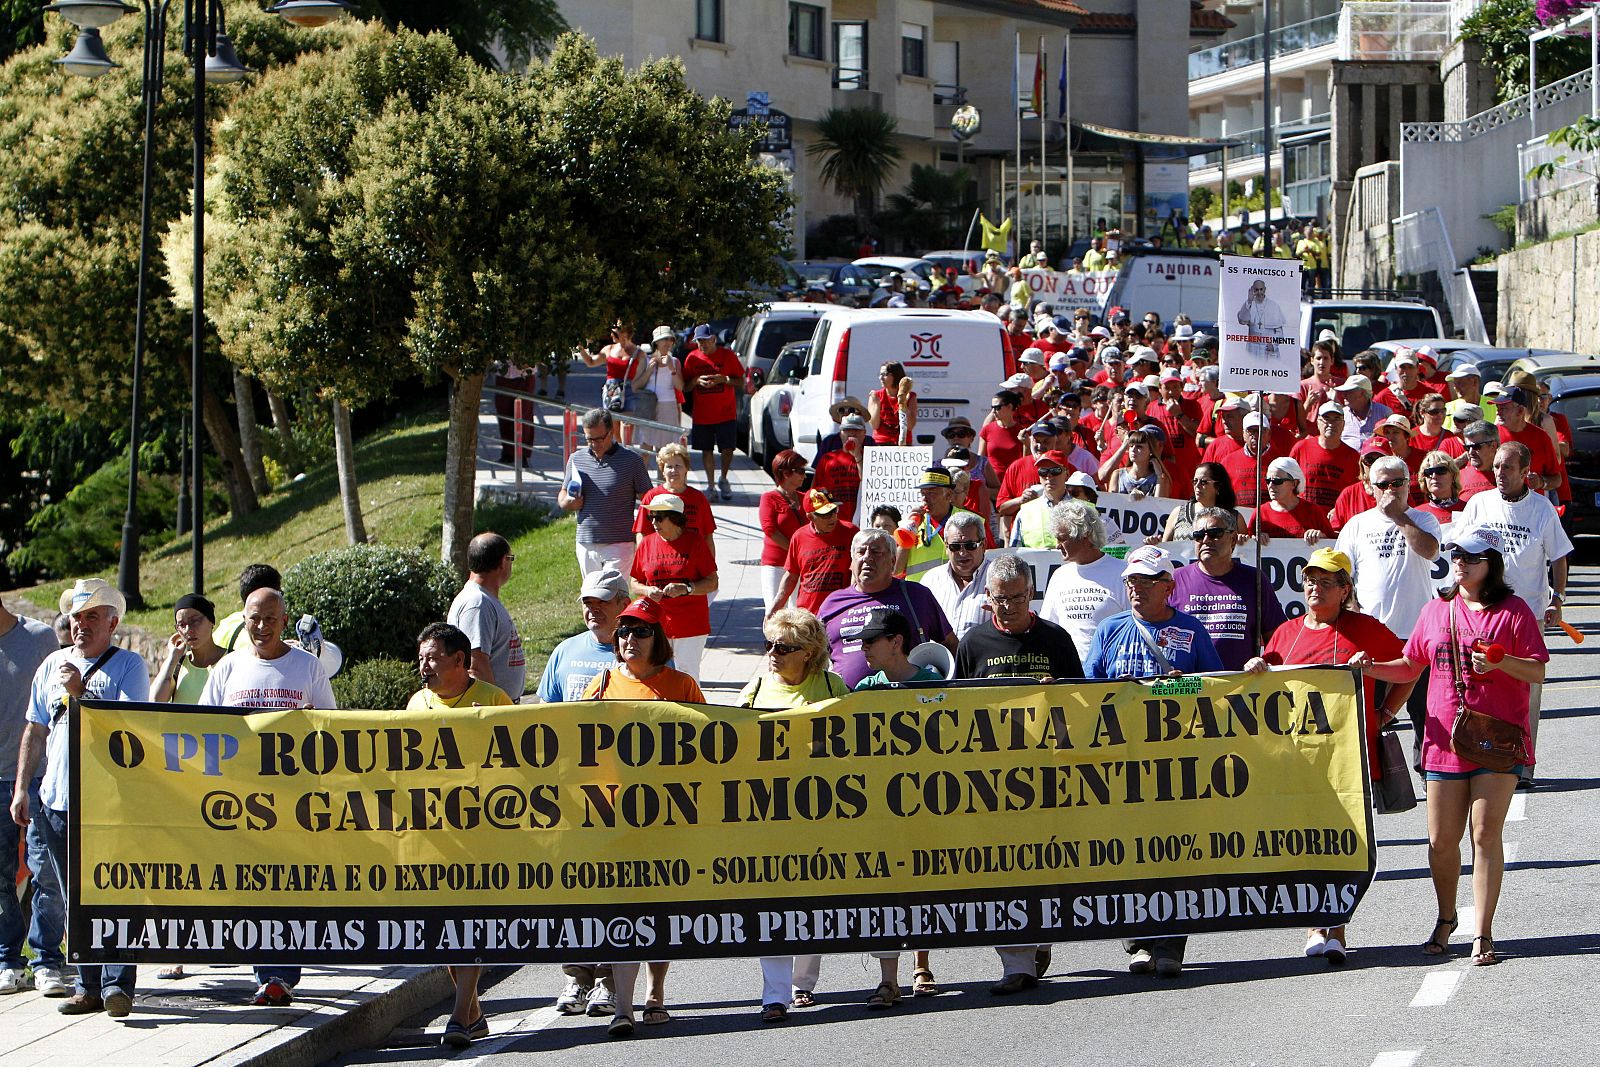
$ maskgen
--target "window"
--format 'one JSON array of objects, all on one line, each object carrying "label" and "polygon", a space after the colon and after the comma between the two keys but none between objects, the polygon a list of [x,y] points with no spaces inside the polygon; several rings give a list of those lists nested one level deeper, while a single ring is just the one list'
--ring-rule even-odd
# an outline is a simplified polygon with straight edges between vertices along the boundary
[{"label": "window", "polygon": [[868,86],[868,66],[867,23],[863,21],[841,21],[833,23],[833,51],[835,67],[834,88],[847,90],[866,90]]},{"label": "window", "polygon": [[902,23],[902,73],[916,77],[927,77],[927,28],[918,24]]},{"label": "window", "polygon": [[789,3],[789,53],[794,56],[817,59],[824,58],[823,41],[824,9],[815,5],[802,3]]},{"label": "window", "polygon": [[697,39],[719,42],[724,41],[723,8],[723,0],[695,0],[696,20],[695,35]]}]

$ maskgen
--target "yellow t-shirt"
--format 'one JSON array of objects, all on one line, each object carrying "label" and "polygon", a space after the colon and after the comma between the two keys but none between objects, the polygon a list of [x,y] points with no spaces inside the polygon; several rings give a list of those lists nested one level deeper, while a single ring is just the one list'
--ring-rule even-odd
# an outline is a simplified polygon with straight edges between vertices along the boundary
[{"label": "yellow t-shirt", "polygon": [[467,690],[454,699],[446,700],[425,687],[413,694],[406,707],[406,711],[443,711],[476,706],[489,707],[509,706],[514,703],[503,690],[489,683],[475,679]]},{"label": "yellow t-shirt", "polygon": [[808,676],[798,685],[791,685],[772,672],[762,672],[750,681],[739,694],[737,706],[767,710],[776,710],[800,707],[827,699],[842,696],[851,691],[840,676],[830,671],[816,671]]}]

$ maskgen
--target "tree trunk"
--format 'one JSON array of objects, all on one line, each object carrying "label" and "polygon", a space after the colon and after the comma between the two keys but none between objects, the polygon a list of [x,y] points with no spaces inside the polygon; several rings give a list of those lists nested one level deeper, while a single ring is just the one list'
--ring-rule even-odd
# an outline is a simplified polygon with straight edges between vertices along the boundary
[{"label": "tree trunk", "polygon": [[473,534],[476,485],[477,443],[479,407],[486,376],[480,373],[452,381],[445,475],[441,556],[463,576],[467,574],[467,546]]},{"label": "tree trunk", "polygon": [[289,410],[286,400],[277,392],[268,389],[267,395],[274,425],[279,437],[280,451],[285,471],[290,477],[304,472],[304,460],[293,436]]},{"label": "tree trunk", "polygon": [[268,495],[271,487],[264,468],[252,383],[236,365],[233,371],[233,385],[242,456],[252,485],[258,497]]},{"label": "tree trunk", "polygon": [[368,538],[363,519],[359,497],[353,438],[349,409],[336,399],[333,403],[333,425],[336,448],[336,461],[345,529],[348,542],[352,545],[365,544]]},{"label": "tree trunk", "polygon": [[[208,385],[203,388],[202,420],[215,452],[221,462],[225,485],[233,515],[237,517],[251,514],[259,509],[259,501],[247,475],[242,452],[224,407],[215,390]],[[182,360],[186,380],[189,373],[188,360]]]}]

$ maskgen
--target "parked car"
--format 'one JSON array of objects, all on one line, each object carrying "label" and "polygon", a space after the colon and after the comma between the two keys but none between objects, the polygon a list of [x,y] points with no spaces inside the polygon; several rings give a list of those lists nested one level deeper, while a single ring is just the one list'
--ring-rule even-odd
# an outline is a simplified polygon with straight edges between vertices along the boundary
[{"label": "parked car", "polygon": [[1438,311],[1421,299],[1376,300],[1336,297],[1302,300],[1299,335],[1302,348],[1308,349],[1324,329],[1332,329],[1345,353],[1352,355],[1392,338],[1441,337],[1444,331]]},{"label": "parked car", "polygon": [[769,470],[773,457],[793,445],[790,417],[800,382],[808,373],[811,341],[807,339],[783,346],[764,384],[751,395],[749,406],[749,457],[764,470]]},{"label": "parked car", "polygon": [[1557,375],[1600,373],[1600,357],[1564,351],[1534,350],[1529,354],[1519,357],[1510,364],[1500,378],[1505,381],[1513,371],[1526,371],[1542,381]]},{"label": "parked car", "polygon": [[931,261],[919,258],[890,256],[874,256],[855,260],[853,265],[865,271],[871,279],[874,288],[884,276],[891,273],[914,274],[919,280],[919,288],[926,290],[931,286],[931,275],[934,265]]},{"label": "parked car", "polygon": [[810,339],[817,320],[829,305],[800,302],[779,301],[764,306],[739,322],[731,346],[745,368],[746,376],[744,389],[739,391],[736,425],[740,446],[748,447],[750,427],[750,397],[764,384],[778,354],[785,345],[798,340]]},{"label": "parked car", "polygon": [[1593,369],[1543,373],[1534,371],[1551,389],[1551,411],[1565,416],[1572,432],[1572,448],[1565,464],[1571,498],[1565,509],[1564,520],[1570,536],[1600,535],[1600,360]]},{"label": "parked car", "polygon": [[988,250],[981,248],[965,250],[937,250],[924,253],[920,258],[941,270],[954,267],[958,276],[977,274],[981,269]]},{"label": "parked car", "polygon": [[[1509,348],[1477,343],[1451,338],[1430,338],[1421,337],[1381,341],[1369,346],[1390,353],[1390,358],[1402,349],[1414,350],[1426,345],[1438,357],[1440,374],[1446,373],[1459,363],[1470,362],[1479,368],[1481,384],[1503,379],[1513,363],[1527,356],[1558,356],[1581,360],[1588,358],[1552,349],[1524,348]],[[1347,358],[1356,353],[1346,351]]]},{"label": "parked car", "polygon": [[847,298],[864,304],[875,286],[875,281],[869,273],[851,263],[843,261],[807,260],[794,263],[794,268],[808,286],[820,284],[826,287],[831,301],[839,302]]},{"label": "parked car", "polygon": [[878,372],[882,362],[899,361],[913,380],[920,402],[914,437],[915,444],[934,444],[949,419],[962,414],[979,425],[991,395],[1016,368],[1002,337],[1000,321],[989,313],[930,309],[864,310],[829,308],[816,325],[807,373],[800,382],[790,415],[793,449],[814,460],[820,439],[835,430],[829,408],[851,394],[865,401],[879,385]]}]

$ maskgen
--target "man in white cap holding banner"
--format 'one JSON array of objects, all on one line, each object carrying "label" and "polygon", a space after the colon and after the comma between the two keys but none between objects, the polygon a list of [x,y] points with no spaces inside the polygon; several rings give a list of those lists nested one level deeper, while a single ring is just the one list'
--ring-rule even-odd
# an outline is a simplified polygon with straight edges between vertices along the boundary
[{"label": "man in white cap holding banner", "polygon": [[[123,595],[103,579],[82,579],[60,596],[60,612],[70,618],[72,644],[47,657],[34,675],[11,807],[12,819],[19,825],[27,825],[42,838],[56,884],[68,893],[67,812],[70,797],[67,708],[68,700],[147,701],[149,694],[149,667],[140,655],[110,643],[126,607]],[[129,1015],[137,973],[134,965],[83,965],[79,965],[76,993],[59,1007],[62,1014],[77,1015],[103,1011],[117,1019]],[[35,986],[48,996],[62,985],[60,973],[48,966],[35,966]],[[28,786],[42,757],[46,760],[38,811],[31,810]]]}]

